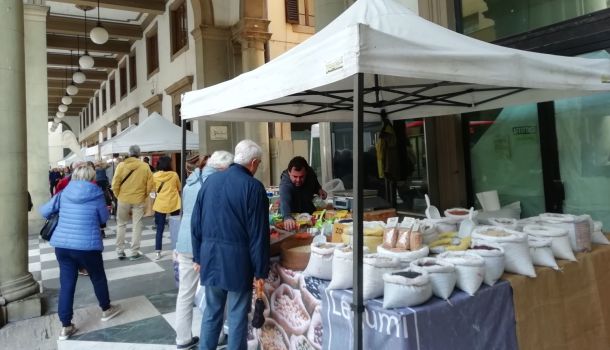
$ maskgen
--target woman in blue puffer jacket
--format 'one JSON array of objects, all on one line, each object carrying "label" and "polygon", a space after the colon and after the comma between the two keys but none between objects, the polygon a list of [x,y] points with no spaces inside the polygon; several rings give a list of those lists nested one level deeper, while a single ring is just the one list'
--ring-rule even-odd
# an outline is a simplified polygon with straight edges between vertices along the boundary
[{"label": "woman in blue puffer jacket", "polygon": [[226,151],[215,151],[208,160],[201,156],[197,167],[187,179],[183,192],[183,212],[176,247],[177,258],[179,265],[179,289],[176,304],[176,343],[178,349],[188,349],[193,347],[199,342],[199,338],[191,334],[192,327],[193,303],[199,278],[198,265],[193,264],[193,254],[191,236],[191,215],[201,186],[211,174],[227,169],[233,161],[233,155]]},{"label": "woman in blue puffer jacket", "polygon": [[106,321],[114,317],[120,312],[120,308],[110,304],[107,280],[102,259],[103,244],[100,229],[100,224],[105,224],[109,216],[102,190],[95,184],[91,182],[95,177],[95,171],[92,166],[85,163],[75,167],[71,180],[65,189],[40,208],[41,215],[47,218],[53,213],[59,212],[59,220],[50,241],[50,245],[55,247],[55,254],[59,264],[60,276],[60,289],[58,313],[62,326],[59,339],[63,340],[67,339],[76,332],[76,327],[72,324],[73,310],[73,302],[79,267],[83,267],[88,271],[97,298],[102,311],[101,321]]}]

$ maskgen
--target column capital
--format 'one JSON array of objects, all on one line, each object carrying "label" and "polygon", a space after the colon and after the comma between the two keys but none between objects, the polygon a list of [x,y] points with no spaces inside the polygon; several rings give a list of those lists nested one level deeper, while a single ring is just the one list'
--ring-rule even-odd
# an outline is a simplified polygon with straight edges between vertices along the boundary
[{"label": "column capital", "polygon": [[[33,1],[34,3],[31,3],[32,1],[27,1],[29,2],[24,3],[23,7],[24,11],[24,19],[27,21],[33,21],[46,22],[47,15],[50,8],[48,6],[44,6],[44,1]],[[43,4],[37,4],[41,2]]]},{"label": "column capital", "polygon": [[269,27],[270,21],[266,19],[244,17],[232,29],[233,39],[247,45],[249,47],[255,47],[261,49],[264,44],[270,40],[272,34],[269,31]]}]

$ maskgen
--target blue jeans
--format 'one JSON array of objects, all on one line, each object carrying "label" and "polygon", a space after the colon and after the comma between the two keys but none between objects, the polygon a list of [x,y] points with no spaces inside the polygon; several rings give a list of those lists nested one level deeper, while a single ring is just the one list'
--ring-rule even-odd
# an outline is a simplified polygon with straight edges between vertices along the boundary
[{"label": "blue jeans", "polygon": [[[155,211],[154,217],[155,221],[156,228],[155,251],[162,251],[162,241],[166,220],[166,213],[162,213]],[[175,216],[180,214],[180,209],[171,213],[170,212],[170,216]]]},{"label": "blue jeans", "polygon": [[200,338],[200,350],[216,350],[220,333],[223,323],[223,318],[225,306],[228,296],[228,301],[227,305],[229,333],[228,338],[228,350],[240,350],[247,349],[248,315],[251,308],[252,289],[239,292],[234,292],[210,286],[205,286],[205,297],[206,307],[202,318]]},{"label": "blue jeans", "polygon": [[87,270],[100,306],[104,311],[110,308],[110,301],[107,280],[104,268],[102,255],[102,251],[84,251],[61,248],[55,248],[55,253],[59,264],[60,274],[60,292],[58,306],[58,315],[63,327],[69,326],[72,322],[74,294],[78,276],[78,269],[81,267]]}]

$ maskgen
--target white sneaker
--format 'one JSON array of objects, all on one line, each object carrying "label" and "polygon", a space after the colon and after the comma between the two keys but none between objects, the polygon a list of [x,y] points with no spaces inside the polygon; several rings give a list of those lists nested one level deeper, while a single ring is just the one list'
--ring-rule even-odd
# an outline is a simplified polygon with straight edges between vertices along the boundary
[{"label": "white sneaker", "polygon": [[155,260],[160,260],[162,256],[162,255],[161,251],[157,251],[155,256]]},{"label": "white sneaker", "polygon": [[60,334],[58,338],[60,340],[65,340],[69,339],[72,335],[76,333],[77,330],[73,323],[70,325],[66,327],[62,327]]},{"label": "white sneaker", "polygon": [[110,308],[105,311],[102,312],[101,322],[102,321],[107,321],[113,318],[119,314],[122,311],[120,306],[118,305],[111,305]]}]

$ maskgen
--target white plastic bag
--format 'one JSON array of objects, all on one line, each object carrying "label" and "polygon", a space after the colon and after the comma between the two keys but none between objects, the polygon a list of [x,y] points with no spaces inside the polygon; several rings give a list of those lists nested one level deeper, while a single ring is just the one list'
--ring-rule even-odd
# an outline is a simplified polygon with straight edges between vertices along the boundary
[{"label": "white plastic bag", "polygon": [[592,243],[604,245],[606,245],[610,244],[610,242],[607,237],[603,234],[602,229],[602,222],[598,221],[593,222]]},{"label": "white plastic bag", "polygon": [[480,287],[483,281],[485,273],[484,260],[483,258],[476,254],[464,251],[453,251],[441,253],[438,257],[440,259],[452,263],[455,267],[457,277],[456,286],[468,294],[473,296]]},{"label": "white plastic bag", "polygon": [[455,287],[457,276],[455,270],[455,266],[449,262],[435,258],[421,258],[410,263],[410,266],[413,271],[419,272],[423,271],[427,272],[429,277],[432,288],[432,291],[434,295],[442,299],[447,300],[451,295]]},{"label": "white plastic bag", "polygon": [[344,185],[342,181],[343,180],[336,178],[338,179],[333,179],[323,185],[322,188],[331,197],[333,193],[339,191],[344,191],[345,189]]},{"label": "white plastic bag", "polygon": [[415,271],[409,268],[404,270],[383,274],[384,288],[384,293],[383,308],[389,308],[408,307],[418,305],[426,302],[432,295],[432,288],[427,271]]}]

